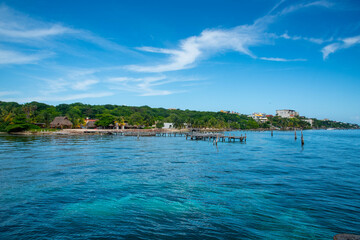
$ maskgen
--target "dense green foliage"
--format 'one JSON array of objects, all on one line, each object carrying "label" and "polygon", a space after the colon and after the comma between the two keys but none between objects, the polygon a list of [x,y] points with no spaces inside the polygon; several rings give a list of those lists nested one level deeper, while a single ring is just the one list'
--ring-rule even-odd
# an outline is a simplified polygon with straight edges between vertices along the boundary
[{"label": "dense green foliage", "polygon": [[114,124],[115,120],[116,120],[114,116],[110,114],[106,113],[107,114],[102,114],[99,116],[99,120],[95,122],[95,125],[98,126],[106,128],[107,127],[111,124],[115,125]]},{"label": "dense green foliage", "polygon": [[311,128],[311,126],[308,122],[302,121],[305,119],[297,118],[282,118],[278,116],[274,116],[269,118],[269,124],[270,124],[279,128],[285,129],[286,128],[305,128],[303,129]]},{"label": "dense green foliage", "polygon": [[[48,105],[43,103],[33,102],[24,104],[20,104],[13,102],[0,102],[0,131],[5,131],[9,132],[16,131],[22,131],[37,128],[34,123],[42,123],[44,127],[49,127],[52,120],[57,116],[67,116],[75,128],[79,128],[86,118],[95,119],[100,119],[95,123],[97,126],[106,127],[117,122],[120,126],[126,122],[130,125],[141,125],[148,128],[156,124],[157,129],[162,127],[164,122],[171,122],[177,128],[182,128],[186,126],[190,126],[196,128],[248,129],[269,128],[278,128],[282,129],[297,128],[310,128],[310,125],[301,118],[294,118],[288,119],[277,117],[271,117],[267,123],[260,123],[245,115],[231,114],[220,112],[197,111],[187,110],[172,110],[161,108],[151,108],[147,106],[136,107],[112,105],[91,105],[79,103],[67,104],[62,104],[55,106]],[[314,128],[358,128],[359,126],[355,125],[330,121],[322,121],[314,119]]]},{"label": "dense green foliage", "polygon": [[164,127],[164,123],[160,121],[159,120],[156,124],[156,128],[162,129],[160,128]]},{"label": "dense green foliage", "polygon": [[28,122],[26,117],[25,114],[22,114],[15,116],[12,122],[13,123],[8,124],[5,129],[6,132],[17,132],[26,131],[32,129],[37,129],[41,128],[37,126]]}]

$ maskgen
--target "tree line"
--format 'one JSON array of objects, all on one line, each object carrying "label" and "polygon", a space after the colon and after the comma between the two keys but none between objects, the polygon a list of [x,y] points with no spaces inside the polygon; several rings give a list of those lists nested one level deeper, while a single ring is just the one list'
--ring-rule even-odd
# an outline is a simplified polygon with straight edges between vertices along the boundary
[{"label": "tree line", "polygon": [[[78,128],[85,123],[85,118],[98,119],[95,125],[105,127],[117,123],[122,124],[126,123],[130,125],[140,125],[150,129],[154,124],[157,128],[161,128],[164,122],[172,122],[175,128],[182,128],[186,126],[198,128],[237,129],[282,128],[280,129],[293,128],[311,128],[310,124],[306,122],[301,118],[292,118],[270,117],[267,122],[263,123],[257,122],[252,118],[242,114],[231,114],[220,112],[200,111],[158,108],[152,108],[148,106],[142,106],[138,107],[119,105],[92,105],[79,103],[52,105],[36,102],[21,104],[14,102],[0,102],[0,131],[12,132],[35,129],[40,129],[39,125],[48,128],[55,117],[60,116],[67,116],[72,123],[74,128]],[[331,121],[327,121],[314,120],[314,127],[319,128],[333,127],[336,128],[357,128],[360,126],[350,124],[338,123]]]}]

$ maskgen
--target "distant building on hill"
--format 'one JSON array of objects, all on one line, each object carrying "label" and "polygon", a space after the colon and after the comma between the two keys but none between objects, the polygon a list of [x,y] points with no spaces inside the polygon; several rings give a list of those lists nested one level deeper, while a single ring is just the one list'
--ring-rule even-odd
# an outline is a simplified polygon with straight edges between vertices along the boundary
[{"label": "distant building on hill", "polygon": [[255,121],[259,122],[264,123],[268,121],[268,119],[265,113],[254,113],[248,116],[249,117],[250,117],[254,119]]},{"label": "distant building on hill", "polygon": [[312,128],[314,120],[312,119],[305,119],[302,121],[308,122]]},{"label": "distant building on hill", "polygon": [[224,113],[229,114],[230,112],[231,111],[224,110],[220,110],[221,113]]},{"label": "distant building on hill", "polygon": [[164,123],[164,127],[163,125],[162,129],[170,129],[174,128],[174,124],[172,123]]},{"label": "distant building on hill", "polygon": [[221,110],[219,111],[222,113],[231,114],[235,114],[240,115],[240,113],[235,111]]},{"label": "distant building on hill", "polygon": [[299,116],[299,113],[294,110],[286,109],[282,109],[284,110],[276,110],[276,115],[281,117],[284,118],[293,118]]}]

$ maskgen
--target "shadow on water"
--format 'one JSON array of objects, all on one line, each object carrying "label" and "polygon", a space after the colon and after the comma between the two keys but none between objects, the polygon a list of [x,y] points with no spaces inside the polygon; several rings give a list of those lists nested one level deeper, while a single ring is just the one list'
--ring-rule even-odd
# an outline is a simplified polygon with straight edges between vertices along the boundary
[{"label": "shadow on water", "polygon": [[5,135],[0,135],[0,138],[2,138],[6,140],[6,141],[13,142],[25,142],[23,143],[29,142],[33,142],[39,138],[40,137],[34,136],[29,136],[19,135],[11,134],[7,134]]}]

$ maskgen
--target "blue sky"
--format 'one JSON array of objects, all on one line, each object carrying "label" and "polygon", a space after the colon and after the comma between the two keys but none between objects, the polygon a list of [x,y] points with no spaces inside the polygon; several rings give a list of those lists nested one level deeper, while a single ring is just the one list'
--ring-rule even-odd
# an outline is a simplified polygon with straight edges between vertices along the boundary
[{"label": "blue sky", "polygon": [[144,0],[104,1],[35,0],[31,1],[10,0],[0,2],[0,100],[22,102],[38,101],[53,104],[79,102],[94,104],[111,104],[219,111],[230,110],[243,113],[262,112],[274,115],[276,109],[291,108],[308,117],[324,118],[355,123],[360,123],[360,16],[360,2],[347,0],[317,0],[295,1],[288,0],[220,1],[148,1]]}]

